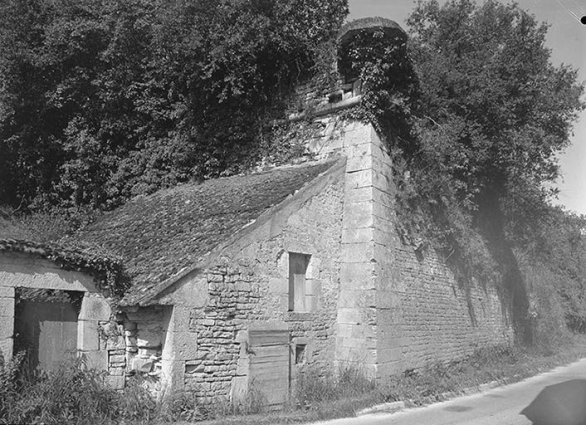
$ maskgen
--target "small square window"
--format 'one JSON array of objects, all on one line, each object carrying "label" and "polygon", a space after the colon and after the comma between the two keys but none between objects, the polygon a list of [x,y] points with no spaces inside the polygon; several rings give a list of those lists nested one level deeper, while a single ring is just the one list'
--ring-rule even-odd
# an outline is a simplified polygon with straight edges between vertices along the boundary
[{"label": "small square window", "polygon": [[298,344],[296,345],[295,346],[295,355],[294,360],[296,365],[304,364],[306,359],[306,345],[304,344]]},{"label": "small square window", "polygon": [[306,300],[306,275],[307,269],[310,259],[310,255],[295,253],[289,253],[289,311],[302,312],[307,311]]}]

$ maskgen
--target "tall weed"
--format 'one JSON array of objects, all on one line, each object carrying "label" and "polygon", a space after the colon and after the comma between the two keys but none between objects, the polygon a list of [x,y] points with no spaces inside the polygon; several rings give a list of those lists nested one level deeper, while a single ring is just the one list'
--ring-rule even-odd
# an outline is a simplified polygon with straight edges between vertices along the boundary
[{"label": "tall weed", "polygon": [[337,374],[332,371],[326,372],[321,371],[312,366],[307,366],[299,371],[298,376],[294,390],[294,400],[297,406],[306,409],[312,408],[317,404],[327,401],[357,397],[375,390],[376,385],[374,380],[367,377],[364,370],[358,365],[353,363],[339,367]]},{"label": "tall weed", "polygon": [[[17,423],[54,425],[106,425],[122,423],[131,424],[145,424],[162,418],[163,404],[158,402],[138,380],[131,380],[123,391],[116,391],[107,384],[106,379],[107,373],[88,368],[83,357],[61,363],[56,369],[46,372],[38,370],[28,374],[22,367],[24,355],[20,354],[13,359],[0,365],[0,424],[13,424]],[[175,406],[165,409],[165,417],[175,421],[179,416]]]}]

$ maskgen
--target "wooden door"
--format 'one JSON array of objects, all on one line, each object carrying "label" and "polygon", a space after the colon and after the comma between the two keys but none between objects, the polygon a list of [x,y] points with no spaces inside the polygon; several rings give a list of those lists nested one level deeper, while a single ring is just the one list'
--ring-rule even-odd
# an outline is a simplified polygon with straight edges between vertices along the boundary
[{"label": "wooden door", "polygon": [[249,372],[251,381],[251,390],[260,392],[270,410],[275,410],[281,407],[287,402],[289,394],[289,361],[290,357],[289,352],[289,335],[288,331],[278,330],[267,330],[263,331],[251,331],[249,335],[250,347],[252,353]]},{"label": "wooden door", "polygon": [[69,356],[75,356],[77,349],[77,312],[72,303],[27,301],[23,300],[20,303],[15,326],[19,340],[18,346],[27,349],[29,365],[31,370],[38,367],[48,371],[56,368],[58,364]]}]

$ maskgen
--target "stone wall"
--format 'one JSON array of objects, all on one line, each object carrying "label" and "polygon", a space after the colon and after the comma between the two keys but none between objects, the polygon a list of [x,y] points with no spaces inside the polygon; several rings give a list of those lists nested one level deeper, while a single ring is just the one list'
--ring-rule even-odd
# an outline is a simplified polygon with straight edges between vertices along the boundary
[{"label": "stone wall", "polygon": [[100,344],[100,330],[103,324],[108,322],[112,317],[112,310],[108,300],[97,290],[93,277],[86,273],[65,270],[52,261],[43,258],[35,254],[5,251],[0,253],[0,349],[4,359],[10,358],[14,353],[15,288],[22,288],[45,289],[63,291],[74,291],[83,293],[77,324],[77,347],[80,353],[85,355],[89,365],[100,370],[108,370],[108,352],[106,347]]},{"label": "stone wall", "polygon": [[[195,393],[202,401],[223,398],[238,397],[248,391],[254,380],[249,367],[254,358],[249,333],[275,330],[288,332],[287,350],[301,344],[305,349],[303,362],[324,373],[333,366],[334,345],[339,281],[339,266],[343,196],[343,175],[339,173],[323,180],[322,184],[308,188],[273,211],[229,247],[222,250],[220,258],[186,284],[208,291],[203,306],[177,305],[182,301],[169,296],[164,300],[174,305],[174,313],[182,310],[181,319],[169,319],[167,333],[183,331],[188,333],[195,347],[190,356],[176,354],[177,341],[164,341],[163,346],[163,375],[170,377],[169,384],[176,390],[180,389]],[[305,278],[305,309],[301,311],[290,311],[289,294],[289,252],[310,255]],[[287,376],[292,374],[294,380],[297,369],[285,371]],[[176,293],[185,293],[184,288],[178,287]]]},{"label": "stone wall", "polygon": [[365,366],[366,372],[383,381],[389,376],[409,369],[422,367],[429,362],[447,360],[468,355],[476,348],[488,345],[512,342],[512,328],[507,316],[506,295],[498,293],[494,287],[477,282],[467,287],[459,287],[452,273],[432,250],[416,253],[413,246],[403,244],[396,230],[395,189],[392,180],[392,163],[386,145],[369,124],[343,122],[335,114],[317,118],[323,123],[321,131],[314,131],[307,141],[307,149],[317,157],[342,155],[347,157],[341,254],[340,297],[337,319],[336,356],[337,363],[353,362]]},{"label": "stone wall", "polygon": [[419,368],[431,362],[448,361],[470,354],[478,348],[512,342],[513,334],[503,294],[499,294],[494,286],[482,284],[476,281],[459,285],[456,281],[453,274],[430,248],[418,256],[413,246],[400,243],[396,248],[396,252],[400,275],[400,284],[394,293],[396,300],[396,306],[391,317],[392,321],[386,334],[397,341],[398,370],[402,370]]}]

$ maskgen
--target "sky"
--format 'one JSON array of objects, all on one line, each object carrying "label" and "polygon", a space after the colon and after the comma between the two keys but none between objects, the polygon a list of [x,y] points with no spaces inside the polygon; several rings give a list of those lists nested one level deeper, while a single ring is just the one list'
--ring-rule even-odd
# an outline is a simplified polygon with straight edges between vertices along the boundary
[{"label": "sky", "polygon": [[[551,60],[555,65],[568,64],[578,71],[578,77],[580,81],[586,81],[586,25],[581,24],[580,18],[586,15],[586,0],[516,0],[520,7],[536,16],[538,20],[548,22],[550,26],[547,36],[547,47],[551,49]],[[560,193],[555,203],[561,204],[571,211],[586,215],[586,110],[574,125],[574,133],[571,139],[572,144],[559,158],[562,176],[556,183]],[[349,0],[350,13],[349,20],[372,16],[380,16],[393,20],[407,30],[406,19],[415,6],[414,0]]]}]

